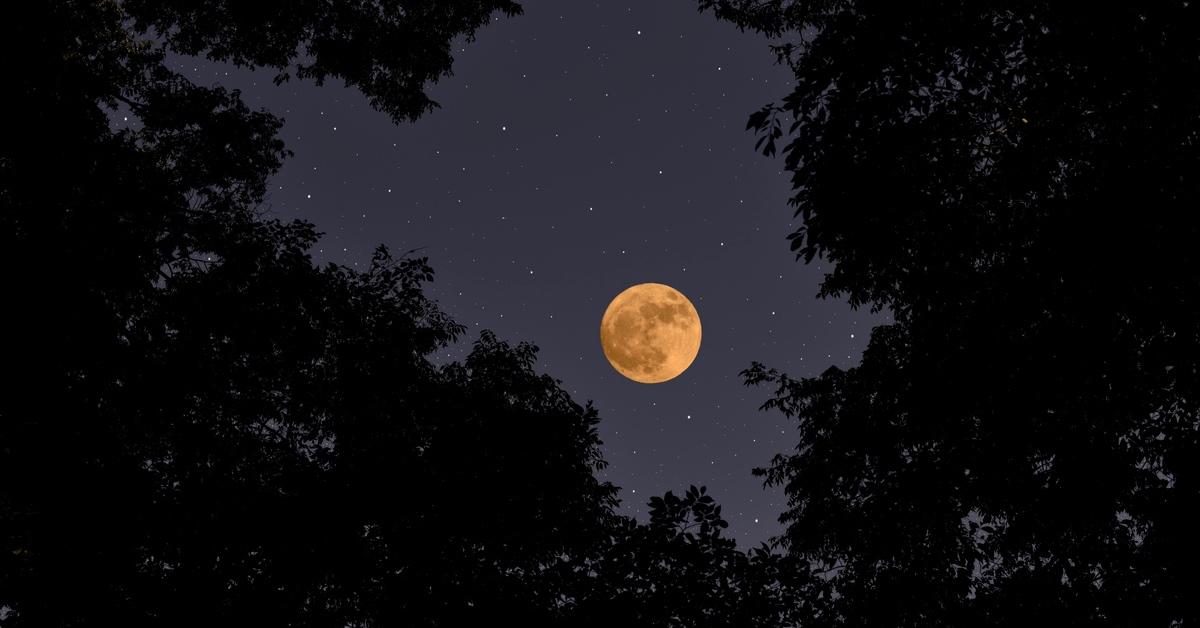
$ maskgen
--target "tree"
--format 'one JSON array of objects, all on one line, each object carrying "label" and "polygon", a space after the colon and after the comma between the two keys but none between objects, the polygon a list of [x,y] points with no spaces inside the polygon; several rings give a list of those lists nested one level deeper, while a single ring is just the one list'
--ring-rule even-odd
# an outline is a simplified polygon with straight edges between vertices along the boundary
[{"label": "tree", "polygon": [[780,627],[801,625],[812,611],[812,605],[795,605],[794,596],[807,585],[808,576],[791,564],[789,558],[771,551],[765,543],[745,553],[737,549],[734,541],[721,535],[727,525],[712,497],[707,495],[704,487],[690,487],[681,498],[670,492],[650,499],[650,522],[642,525],[627,517],[618,521],[592,551],[562,565],[569,598],[564,625],[584,627],[622,625],[657,627]]},{"label": "tree", "polygon": [[455,0],[440,2],[413,0],[387,0],[333,3],[317,0],[266,0],[248,3],[231,0],[128,0],[122,4],[139,31],[158,33],[174,51],[245,65],[278,69],[277,82],[288,80],[293,73],[300,78],[314,78],[319,84],[331,76],[361,90],[375,107],[389,114],[396,122],[414,120],[437,105],[424,92],[426,84],[450,74],[453,47],[460,40],[472,41],[476,30],[490,21],[497,11],[513,17],[523,10],[514,0]]},{"label": "tree", "polygon": [[[267,179],[288,154],[276,136],[278,118],[246,108],[236,92],[196,86],[163,66],[163,51],[129,29],[125,5],[106,2],[34,3],[22,20],[3,19],[6,75],[17,88],[9,111],[22,124],[0,146],[0,247],[14,330],[6,344],[5,393],[0,405],[0,609],[5,626],[50,625],[455,625],[514,617],[534,626],[551,619],[556,591],[543,566],[595,538],[611,516],[615,490],[592,473],[601,465],[595,410],[575,404],[553,379],[533,372],[533,346],[511,346],[484,333],[464,363],[437,367],[427,358],[460,338],[464,330],[424,297],[420,286],[433,277],[426,260],[379,251],[367,271],[313,264],[308,252],[318,236],[312,225],[263,219],[257,210]],[[112,117],[126,113],[140,124],[117,129]],[[411,93],[388,107],[420,99]]]},{"label": "tree", "polygon": [[799,258],[832,261],[820,294],[892,311],[896,323],[875,328],[860,366],[796,380],[757,363],[745,373],[747,383],[776,386],[766,405],[798,418],[800,439],[795,453],[777,456],[761,474],[789,494],[784,541],[794,556],[830,574],[826,585],[836,599],[819,624],[873,626],[990,625],[1187,625],[1200,620],[1191,598],[1200,548],[1186,523],[1200,500],[1197,429],[1200,287],[1196,270],[1198,132],[1200,44],[1196,7],[1186,2],[1120,5],[1093,12],[1057,2],[911,3],[702,0],[701,6],[741,27],[791,38],[775,48],[797,77],[791,94],[750,117],[767,155],[780,149],[796,189],[792,202],[803,225],[788,237]]}]

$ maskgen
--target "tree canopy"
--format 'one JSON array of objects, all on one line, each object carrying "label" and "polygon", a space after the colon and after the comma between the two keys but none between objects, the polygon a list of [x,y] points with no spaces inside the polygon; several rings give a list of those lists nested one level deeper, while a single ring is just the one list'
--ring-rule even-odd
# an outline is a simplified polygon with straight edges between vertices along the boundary
[{"label": "tree canopy", "polygon": [[[536,584],[540,565],[595,536],[610,517],[616,489],[593,476],[601,464],[595,410],[575,404],[552,378],[533,372],[534,348],[481,335],[465,363],[436,367],[427,358],[463,333],[420,289],[433,276],[424,259],[378,251],[367,271],[313,264],[308,252],[318,236],[312,225],[267,219],[257,214],[266,181],[285,156],[274,115],[245,108],[236,92],[196,86],[162,65],[163,52],[125,28],[125,16],[114,2],[38,4],[39,30],[10,24],[11,76],[21,90],[17,116],[30,130],[4,143],[0,172],[4,202],[2,244],[18,334],[7,346],[10,374],[0,422],[3,540],[0,556],[0,596],[8,625],[265,623],[281,625],[430,624],[484,617],[544,617],[553,587]],[[115,131],[108,116],[125,109],[141,124]]]},{"label": "tree canopy", "polygon": [[376,108],[389,114],[397,122],[414,120],[437,105],[425,92],[426,85],[451,73],[453,46],[472,40],[477,29],[488,23],[496,12],[515,17],[523,8],[512,0],[458,0],[438,2],[419,0],[378,0],[371,2],[328,2],[321,0],[264,0],[246,3],[235,0],[127,0],[121,4],[139,31],[157,34],[174,51],[248,66],[278,69],[276,81],[309,77],[320,83],[329,78],[339,79],[363,92]]},{"label": "tree canopy", "polygon": [[569,625],[588,627],[620,625],[652,626],[739,627],[777,627],[802,625],[812,613],[812,604],[798,597],[811,579],[805,570],[797,568],[788,557],[771,551],[765,543],[747,552],[738,550],[734,541],[721,535],[727,524],[721,517],[721,509],[703,487],[690,487],[681,498],[671,492],[650,499],[650,524],[640,525],[631,519],[622,519],[591,555],[567,565],[576,572],[588,574],[577,586]]},{"label": "tree canopy", "polygon": [[801,226],[788,236],[799,259],[833,261],[820,292],[893,313],[895,323],[875,328],[859,367],[796,379],[757,363],[745,372],[747,382],[775,387],[767,405],[797,418],[799,444],[760,473],[789,494],[784,541],[793,557],[825,575],[804,597],[832,600],[816,625],[897,626],[988,625],[1170,626],[1200,622],[1191,596],[1200,549],[1188,523],[1200,503],[1197,403],[1200,399],[1200,287],[1196,253],[1200,112],[1200,9],[1190,2],[1129,3],[1093,10],[1066,3],[701,0],[700,7],[740,26],[781,38],[775,49],[796,76],[793,91],[749,118],[765,154],[781,153],[796,190],[792,202]]}]

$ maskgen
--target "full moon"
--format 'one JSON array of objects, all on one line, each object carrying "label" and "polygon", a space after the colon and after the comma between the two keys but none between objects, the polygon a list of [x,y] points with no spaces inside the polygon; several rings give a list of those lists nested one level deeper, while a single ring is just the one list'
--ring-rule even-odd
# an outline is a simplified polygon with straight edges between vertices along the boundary
[{"label": "full moon", "polygon": [[602,348],[607,359],[618,372],[631,380],[642,383],[660,383],[675,378],[686,370],[697,356],[701,341],[701,324],[695,307],[682,293],[667,285],[655,283],[642,283],[630,287],[616,296],[608,306],[601,321],[600,338]]}]

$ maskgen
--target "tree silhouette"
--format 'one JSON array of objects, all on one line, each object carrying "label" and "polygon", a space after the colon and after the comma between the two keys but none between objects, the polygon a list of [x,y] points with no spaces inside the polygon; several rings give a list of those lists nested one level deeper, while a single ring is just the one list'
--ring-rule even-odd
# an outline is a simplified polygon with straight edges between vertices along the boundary
[{"label": "tree silhouette", "polygon": [[[247,110],[235,92],[196,86],[164,67],[162,51],[139,40],[116,3],[60,2],[33,5],[33,24],[4,19],[9,75],[21,96],[12,103],[27,132],[12,134],[0,149],[1,239],[15,333],[6,344],[6,393],[0,406],[0,540],[0,605],[5,625],[206,625],[236,623],[279,625],[448,625],[516,617],[535,625],[554,608],[542,565],[595,536],[611,515],[615,489],[592,475],[600,464],[595,411],[572,402],[553,379],[533,373],[533,347],[508,345],[484,333],[465,362],[437,368],[427,357],[460,337],[463,330],[424,297],[419,286],[432,277],[425,260],[378,252],[369,270],[314,266],[307,252],[318,236],[311,225],[265,220],[256,214],[266,181],[285,156],[273,115]],[[109,125],[114,111],[127,111],[141,123],[120,131]]]},{"label": "tree silhouette", "polygon": [[611,528],[610,534],[581,560],[565,564],[574,577],[585,576],[572,587],[570,614],[565,625],[589,627],[619,625],[675,627],[797,626],[812,612],[807,604],[797,605],[795,599],[807,583],[808,575],[791,564],[787,557],[771,552],[765,544],[742,553],[732,539],[721,536],[728,524],[721,518],[720,509],[702,487],[691,486],[681,498],[671,492],[650,499],[650,524],[640,525],[632,519],[623,519]]},{"label": "tree silhouette", "polygon": [[1097,12],[1053,2],[960,2],[910,3],[703,0],[700,6],[741,27],[791,38],[774,48],[795,73],[795,90],[750,118],[765,154],[780,149],[795,186],[794,206],[803,225],[788,237],[799,258],[831,260],[821,293],[892,312],[896,323],[875,328],[860,366],[797,380],[756,363],[745,374],[748,383],[776,386],[766,405],[798,418],[799,443],[794,453],[777,456],[761,474],[789,494],[784,541],[793,556],[826,574],[805,597],[832,600],[815,625],[897,626],[992,625],[1169,626],[1200,622],[1192,597],[1200,548],[1188,523],[1200,500],[1197,429],[1200,303],[1196,255],[1197,149],[1200,53],[1197,7],[1185,2],[1116,5]]},{"label": "tree silhouette", "polygon": [[451,47],[459,40],[472,41],[475,31],[499,11],[511,17],[522,12],[521,4],[510,0],[455,0],[440,2],[389,0],[332,3],[319,0],[265,0],[248,3],[235,0],[128,0],[122,4],[140,31],[158,33],[171,49],[187,55],[206,55],[211,59],[280,70],[276,82],[287,81],[293,73],[300,78],[311,78],[321,83],[331,76],[363,91],[374,107],[391,115],[395,121],[414,120],[437,105],[424,92],[425,85],[449,74],[453,60]]}]

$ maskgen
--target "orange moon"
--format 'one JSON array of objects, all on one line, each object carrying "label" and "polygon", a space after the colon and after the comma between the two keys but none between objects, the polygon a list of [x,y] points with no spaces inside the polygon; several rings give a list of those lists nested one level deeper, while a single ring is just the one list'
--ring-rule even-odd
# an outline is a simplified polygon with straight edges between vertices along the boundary
[{"label": "orange moon", "polygon": [[629,287],[614,298],[605,311],[600,325],[600,340],[604,354],[614,369],[627,378],[640,383],[661,383],[677,377],[691,365],[698,353],[701,341],[701,326],[698,313],[693,305],[682,293],[667,285],[655,283],[643,283]]}]

